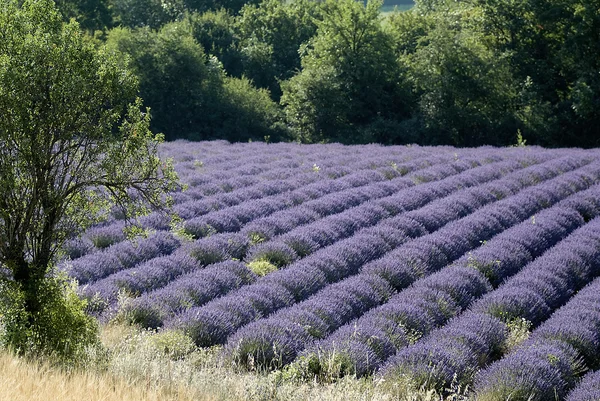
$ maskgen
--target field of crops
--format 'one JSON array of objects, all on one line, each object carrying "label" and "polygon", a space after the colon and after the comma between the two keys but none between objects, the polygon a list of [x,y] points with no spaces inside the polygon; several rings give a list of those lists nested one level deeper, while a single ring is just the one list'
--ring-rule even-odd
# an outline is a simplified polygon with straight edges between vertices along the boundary
[{"label": "field of crops", "polygon": [[182,219],[175,224],[158,213],[141,219],[149,234],[132,242],[125,239],[122,216],[115,212],[108,223],[90,229],[81,239],[69,241],[65,249],[69,259],[61,264],[79,283],[92,313],[104,319],[120,318],[146,327],[184,330],[199,346],[221,345],[226,362],[248,370],[282,370],[297,378],[332,380],[347,375],[378,377],[410,387],[439,390],[469,386],[481,400],[600,400],[600,296],[600,213],[600,150],[547,149],[534,147],[459,149],[448,147],[402,147],[282,144],[209,142],[191,143],[181,141],[163,144],[162,155],[173,158],[181,180],[190,186],[185,191],[173,194],[176,214]]}]

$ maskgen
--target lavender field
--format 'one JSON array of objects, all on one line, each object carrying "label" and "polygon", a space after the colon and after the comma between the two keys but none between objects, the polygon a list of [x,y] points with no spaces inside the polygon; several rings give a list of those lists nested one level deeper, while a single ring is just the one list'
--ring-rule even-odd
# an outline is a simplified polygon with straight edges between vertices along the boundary
[{"label": "lavender field", "polygon": [[600,150],[548,149],[533,147],[457,149],[452,147],[315,145],[176,141],[162,145],[162,156],[172,158],[186,190],[173,194],[177,223],[156,212],[141,219],[148,235],[130,242],[125,238],[123,217],[115,212],[105,224],[91,228],[79,239],[67,242],[62,268],[78,281],[90,313],[104,320],[119,319],[148,328],[182,330],[200,347],[222,346],[223,360],[239,369],[262,371],[281,370],[294,379],[331,381],[346,376],[373,376],[408,388],[444,391],[466,387],[480,400],[600,400]]}]

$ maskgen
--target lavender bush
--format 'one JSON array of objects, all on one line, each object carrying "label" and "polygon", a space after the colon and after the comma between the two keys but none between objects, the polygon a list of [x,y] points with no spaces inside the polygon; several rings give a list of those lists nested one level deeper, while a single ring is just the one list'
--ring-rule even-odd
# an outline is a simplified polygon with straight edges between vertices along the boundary
[{"label": "lavender bush", "polygon": [[224,355],[231,364],[251,370],[288,369],[306,379],[334,380],[345,375],[363,376],[381,372],[386,381],[443,391],[449,386],[471,386],[474,380],[478,398],[522,397],[583,399],[594,392],[592,373],[580,382],[584,369],[599,369],[597,311],[591,290],[581,290],[599,274],[600,225],[600,155],[597,150],[522,148],[455,149],[450,147],[313,145],[176,141],[162,145],[161,156],[171,158],[187,190],[173,193],[175,220],[156,212],[138,220],[148,236],[127,240],[124,229],[127,223],[117,209],[109,211],[107,221],[68,241],[58,265],[79,282],[90,312],[107,319],[116,318],[147,327],[182,330],[199,346],[225,344]]}]

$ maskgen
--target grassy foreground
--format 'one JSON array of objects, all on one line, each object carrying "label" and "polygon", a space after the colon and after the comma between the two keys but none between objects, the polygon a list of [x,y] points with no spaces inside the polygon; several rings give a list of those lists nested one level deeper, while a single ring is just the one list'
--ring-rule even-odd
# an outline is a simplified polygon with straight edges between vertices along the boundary
[{"label": "grassy foreground", "polygon": [[[0,357],[0,400],[25,401],[60,400],[68,401],[75,400],[159,400],[166,399],[160,390],[136,385],[107,374],[100,374],[96,372],[65,372],[46,363],[38,363],[28,362],[4,353]],[[192,398],[181,397],[183,400]]]},{"label": "grassy foreground", "polygon": [[122,326],[103,327],[102,338],[107,351],[101,355],[91,355],[91,360],[81,368],[66,370],[42,361],[27,361],[4,352],[0,354],[0,401],[99,400],[107,401],[160,400],[317,400],[330,401],[371,400],[375,401],[394,400],[429,400],[440,399],[431,394],[401,394],[385,383],[347,378],[336,383],[326,385],[314,383],[296,383],[281,379],[281,374],[256,374],[236,372],[220,363],[217,350],[198,350],[173,334],[158,335]]}]

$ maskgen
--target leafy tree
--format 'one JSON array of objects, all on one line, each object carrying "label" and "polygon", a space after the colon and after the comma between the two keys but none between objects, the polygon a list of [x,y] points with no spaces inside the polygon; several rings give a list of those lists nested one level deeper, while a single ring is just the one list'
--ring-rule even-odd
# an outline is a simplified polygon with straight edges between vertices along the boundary
[{"label": "leafy tree", "polygon": [[524,86],[526,98],[534,104],[538,116],[536,120],[529,112],[527,118],[528,126],[524,133],[531,143],[555,146],[600,146],[600,78],[598,72],[600,68],[600,59],[598,48],[600,41],[600,17],[597,0],[555,0],[533,1],[499,0],[469,0],[468,4],[481,9],[483,16],[480,21],[481,27],[489,36],[497,39],[494,45],[498,50],[510,54],[510,62],[515,78]]},{"label": "leafy tree", "polygon": [[[347,143],[357,143],[375,141],[390,142],[380,129],[373,130],[369,128],[372,123],[382,128],[388,122],[400,122],[408,116],[409,106],[409,97],[402,80],[402,74],[391,44],[390,36],[382,29],[379,11],[380,3],[369,1],[366,6],[353,0],[330,1],[323,4],[323,20],[318,23],[318,34],[303,48],[302,71],[284,84],[281,102],[284,106],[287,120],[294,130],[297,139],[307,142],[332,141]],[[371,137],[369,133],[377,132],[378,137]]]},{"label": "leafy tree", "polygon": [[235,24],[235,17],[224,9],[216,11],[208,11],[202,14],[196,13],[189,13],[187,17],[191,26],[193,38],[203,47],[205,53],[211,55],[216,56],[223,65],[224,69],[229,75],[238,77],[242,75],[242,66],[241,55],[238,48],[239,39],[236,33]]},{"label": "leafy tree", "polygon": [[81,33],[77,23],[63,24],[62,18],[50,0],[8,0],[0,9],[0,191],[0,264],[6,273],[2,280],[3,293],[12,304],[0,312],[2,341],[21,352],[32,351],[48,352],[70,357],[93,340],[93,324],[82,311],[83,305],[54,272],[53,264],[63,242],[106,215],[115,204],[130,216],[146,212],[149,207],[165,206],[164,193],[175,188],[175,174],[170,164],[162,162],[156,153],[160,139],[149,131],[149,115],[140,111],[140,101],[133,102],[137,91],[136,81],[131,74],[119,67],[114,56],[96,50]]},{"label": "leafy tree", "polygon": [[433,15],[434,26],[420,30],[422,35],[408,47],[403,48],[400,56],[403,63],[408,66],[408,75],[418,98],[417,116],[424,144],[448,144],[462,146],[475,146],[484,144],[505,145],[513,142],[519,127],[517,114],[519,87],[515,83],[507,56],[489,45],[489,40],[479,29],[474,10],[455,5],[450,11],[443,9]]},{"label": "leafy tree", "polygon": [[269,89],[274,100],[279,100],[281,93],[279,82],[291,78],[301,66],[299,50],[301,46],[315,35],[317,30],[317,21],[321,19],[321,3],[310,0],[297,0],[289,2],[278,0],[264,0],[258,4],[246,4],[242,9],[236,23],[236,32],[239,39],[238,47],[243,67],[243,74],[250,79],[257,87]]},{"label": "leafy tree", "polygon": [[198,12],[202,13],[208,11],[214,11],[218,10],[223,9],[232,14],[236,14],[242,9],[244,5],[249,4],[256,4],[261,0],[184,0],[187,10],[192,11]]},{"label": "leafy tree", "polygon": [[122,27],[135,28],[148,27],[152,29],[158,29],[168,23],[182,18],[186,9],[183,0],[109,0],[111,3],[111,8],[116,25]]},{"label": "leafy tree", "polygon": [[93,35],[95,31],[104,31],[112,26],[112,14],[108,0],[56,0],[55,2],[57,7],[67,22],[71,17],[76,19],[82,29]]},{"label": "leafy tree", "polygon": [[415,53],[417,49],[427,45],[426,36],[436,27],[436,18],[429,13],[425,13],[410,11],[389,14],[384,22],[387,26],[394,52],[400,59]]},{"label": "leafy tree", "polygon": [[279,106],[271,100],[268,90],[255,88],[247,78],[225,77],[222,100],[219,104],[218,112],[220,124],[214,137],[228,140],[232,142],[237,141],[262,140],[276,142],[290,139],[287,127],[281,122],[282,118]]},{"label": "leafy tree", "polygon": [[163,132],[168,140],[179,138],[207,138],[200,133],[203,127],[211,117],[210,112],[215,103],[222,84],[222,74],[219,66],[210,63],[202,48],[192,37],[189,25],[186,21],[167,24],[158,31],[143,28],[138,30],[116,29],[108,34],[107,46],[129,56],[128,65],[140,81],[140,93],[146,104],[152,109],[153,117],[151,127],[154,132]]},{"label": "leafy tree", "polygon": [[156,132],[164,132],[167,139],[184,138],[195,140],[226,138],[234,140],[262,139],[266,135],[280,136],[279,132],[265,132],[275,125],[275,119],[278,113],[274,112],[275,105],[268,97],[268,92],[257,90],[247,81],[226,77],[222,64],[214,57],[208,57],[204,52],[203,47],[193,38],[193,25],[188,20],[166,24],[158,32],[145,28],[133,31],[125,29],[115,29],[109,33],[107,45],[129,56],[129,65],[140,81],[140,91],[146,103],[153,110],[152,130]]}]

